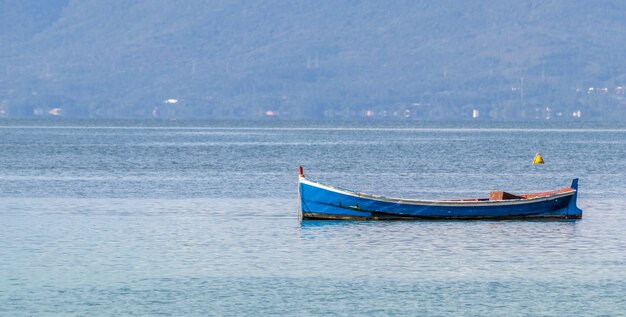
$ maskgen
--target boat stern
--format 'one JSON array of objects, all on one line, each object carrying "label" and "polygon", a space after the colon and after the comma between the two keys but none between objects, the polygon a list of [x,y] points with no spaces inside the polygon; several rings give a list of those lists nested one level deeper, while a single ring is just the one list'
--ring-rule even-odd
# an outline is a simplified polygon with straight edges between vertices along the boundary
[{"label": "boat stern", "polygon": [[373,213],[366,211],[360,209],[358,198],[348,196],[328,190],[324,185],[306,179],[302,168],[300,165],[298,180],[298,212],[299,220],[319,219],[334,220],[363,220],[370,219]]},{"label": "boat stern", "polygon": [[303,214],[302,207],[303,203],[301,195],[302,187],[301,181],[304,177],[303,167],[299,165],[298,170],[299,173],[298,178],[298,217],[301,222],[303,219]]}]

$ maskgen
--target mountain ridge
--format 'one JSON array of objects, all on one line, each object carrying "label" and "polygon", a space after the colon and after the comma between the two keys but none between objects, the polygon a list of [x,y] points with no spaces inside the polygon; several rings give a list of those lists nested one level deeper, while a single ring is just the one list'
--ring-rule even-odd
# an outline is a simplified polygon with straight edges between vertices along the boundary
[{"label": "mountain ridge", "polygon": [[510,120],[579,119],[574,114],[581,110],[583,119],[626,119],[623,87],[626,80],[626,18],[626,4],[611,0],[600,4],[563,1],[545,1],[474,3],[411,1],[394,1],[389,3],[340,1],[325,2],[237,1],[59,1],[39,2],[0,0],[0,18],[7,27],[1,29],[0,75],[0,113],[13,118],[48,113],[49,109],[60,108],[62,115],[72,117],[142,118],[264,118],[270,115],[284,119],[326,118],[471,119],[475,109],[479,119]]}]

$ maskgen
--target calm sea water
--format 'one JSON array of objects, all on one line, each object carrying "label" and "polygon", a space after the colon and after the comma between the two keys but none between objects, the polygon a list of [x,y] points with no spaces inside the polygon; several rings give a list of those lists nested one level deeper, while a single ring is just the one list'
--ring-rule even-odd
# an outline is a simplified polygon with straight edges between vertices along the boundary
[{"label": "calm sea water", "polygon": [[[0,120],[0,315],[211,315],[215,316],[278,315],[406,315],[531,316],[626,315],[626,124],[421,123],[175,122],[87,121],[28,121]],[[546,190],[568,186],[572,178],[580,177],[579,206],[585,211],[581,221],[532,221],[298,222],[296,194],[297,166],[302,163],[308,178],[369,193],[425,199],[485,196],[491,189],[518,192]],[[536,151],[542,153],[547,164],[538,167],[530,164]]]}]

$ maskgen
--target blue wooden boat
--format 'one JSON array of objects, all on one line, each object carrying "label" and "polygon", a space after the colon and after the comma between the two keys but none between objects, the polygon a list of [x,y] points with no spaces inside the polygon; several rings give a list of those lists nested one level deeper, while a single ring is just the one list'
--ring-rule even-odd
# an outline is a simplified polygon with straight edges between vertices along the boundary
[{"label": "blue wooden boat", "polygon": [[299,173],[298,195],[299,199],[299,215],[301,220],[320,219],[355,220],[449,219],[462,219],[466,220],[479,219],[578,219],[582,218],[582,210],[576,207],[578,179],[574,179],[570,187],[550,191],[519,195],[515,195],[505,192],[491,192],[489,198],[479,198],[456,200],[422,200],[391,198],[361,193],[326,185],[307,179],[300,166]]}]

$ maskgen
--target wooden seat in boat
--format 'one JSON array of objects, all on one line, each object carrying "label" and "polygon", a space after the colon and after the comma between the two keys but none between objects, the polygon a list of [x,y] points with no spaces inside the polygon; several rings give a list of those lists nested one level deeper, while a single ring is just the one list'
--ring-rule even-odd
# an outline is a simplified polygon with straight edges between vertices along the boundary
[{"label": "wooden seat in boat", "polygon": [[524,198],[507,192],[501,191],[494,191],[490,193],[489,201],[498,200],[519,199]]}]

